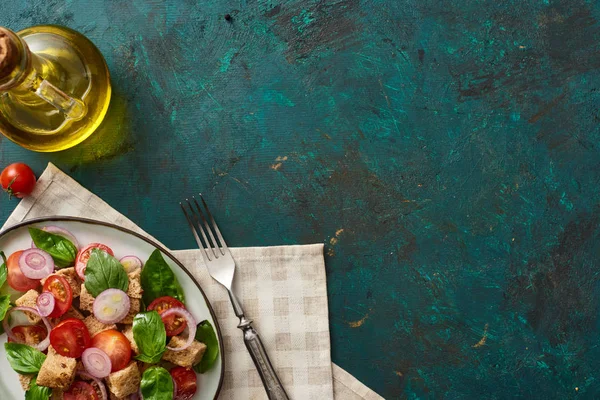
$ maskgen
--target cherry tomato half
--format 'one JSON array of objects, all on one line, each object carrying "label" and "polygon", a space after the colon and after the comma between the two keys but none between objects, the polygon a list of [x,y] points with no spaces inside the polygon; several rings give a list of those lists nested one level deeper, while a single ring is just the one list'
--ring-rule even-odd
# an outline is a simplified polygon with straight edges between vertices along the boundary
[{"label": "cherry tomato half", "polygon": [[14,289],[21,292],[25,292],[31,289],[36,289],[40,284],[40,280],[27,278],[22,272],[19,266],[19,259],[23,251],[18,251],[9,256],[6,263],[8,272],[7,279],[8,284]]},{"label": "cherry tomato half", "polygon": [[14,196],[18,198],[22,198],[28,195],[32,192],[36,182],[36,177],[30,167],[23,163],[14,163],[7,166],[0,175],[0,183],[2,187],[10,196]]},{"label": "cherry tomato half", "polygon": [[131,345],[128,339],[120,332],[116,330],[106,330],[95,335],[92,339],[92,346],[101,349],[107,354],[110,359],[112,364],[112,368],[111,372],[115,372],[124,368],[129,364],[131,357]]},{"label": "cherry tomato half", "polygon": [[63,393],[63,400],[99,400],[98,395],[92,385],[86,382],[82,381],[77,381],[72,384],[68,392]]},{"label": "cherry tomato half", "polygon": [[97,243],[92,243],[80,250],[76,258],[75,264],[75,268],[78,275],[80,279],[85,280],[85,272],[86,266],[91,254],[91,252],[95,247],[106,252],[112,256],[114,256],[112,249],[107,246],[103,244]]},{"label": "cherry tomato half", "polygon": [[53,328],[50,333],[50,343],[57,353],[67,357],[76,358],[80,357],[84,350],[89,347],[91,341],[89,332],[83,321],[73,318],[69,318],[62,321]]},{"label": "cherry tomato half", "polygon": [[195,394],[197,390],[197,377],[194,371],[190,369],[182,367],[176,367],[171,369],[170,373],[175,383],[176,387],[176,392],[173,400],[190,400]]},{"label": "cherry tomato half", "polygon": [[52,275],[45,281],[42,292],[50,292],[56,300],[54,309],[48,317],[56,318],[65,314],[71,307],[73,298],[72,289],[67,280],[63,277],[59,275]]},{"label": "cherry tomato half", "polygon": [[[38,344],[45,339],[47,335],[47,331],[44,326],[36,325],[20,325],[12,328],[12,332],[17,338],[19,343],[26,344],[30,346],[34,346]],[[9,337],[8,342],[13,342]]]},{"label": "cherry tomato half", "polygon": [[[160,314],[171,308],[179,307],[184,308],[186,307],[178,300],[169,296],[164,296],[158,298],[151,302],[147,309],[150,311],[156,311]],[[186,328],[187,324],[184,318],[172,315],[163,319],[162,320],[165,326],[167,336],[174,336],[180,334]]]}]

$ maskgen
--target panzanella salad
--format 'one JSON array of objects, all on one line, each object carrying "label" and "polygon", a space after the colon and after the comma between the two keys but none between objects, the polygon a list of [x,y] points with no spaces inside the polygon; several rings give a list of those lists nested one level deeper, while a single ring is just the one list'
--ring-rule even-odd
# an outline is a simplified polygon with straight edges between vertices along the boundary
[{"label": "panzanella salad", "polygon": [[70,232],[55,226],[29,229],[32,241],[31,248],[15,252],[7,258],[0,252],[3,262],[0,269],[0,318],[3,330],[9,336],[5,348],[9,363],[18,374],[27,400],[107,400],[134,399],[157,400],[187,400],[193,397],[197,389],[197,373],[204,373],[213,366],[218,356],[219,348],[214,329],[208,321],[197,323],[185,306],[185,295],[176,277],[159,250],[155,250],[144,264],[138,256],[128,255],[118,259],[108,245],[96,243],[81,246]]}]

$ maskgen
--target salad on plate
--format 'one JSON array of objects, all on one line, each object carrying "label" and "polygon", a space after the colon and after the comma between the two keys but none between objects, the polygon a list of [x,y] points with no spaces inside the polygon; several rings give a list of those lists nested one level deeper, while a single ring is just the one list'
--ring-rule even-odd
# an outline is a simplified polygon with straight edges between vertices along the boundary
[{"label": "salad on plate", "polygon": [[215,331],[208,320],[197,322],[185,306],[186,300],[181,285],[158,249],[151,253],[144,263],[137,255],[120,255],[118,259],[108,245],[97,243],[80,246],[76,237],[67,230],[54,226],[39,228],[30,227],[31,247],[6,256],[0,251],[4,263],[0,267],[0,317],[2,329],[8,337],[5,350],[9,364],[17,373],[27,400],[135,400],[190,400],[197,391],[197,373],[203,373],[211,369],[219,355],[219,346]]}]

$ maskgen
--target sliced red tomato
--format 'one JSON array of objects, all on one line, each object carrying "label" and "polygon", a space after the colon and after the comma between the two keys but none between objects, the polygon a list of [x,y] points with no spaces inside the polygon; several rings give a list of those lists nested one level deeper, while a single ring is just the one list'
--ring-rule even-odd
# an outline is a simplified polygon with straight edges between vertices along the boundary
[{"label": "sliced red tomato", "polygon": [[40,284],[40,280],[32,279],[26,277],[22,272],[19,266],[19,259],[23,251],[17,251],[8,258],[6,263],[8,272],[7,277],[7,281],[10,286],[14,289],[21,292],[25,292],[32,289],[36,289]]},{"label": "sliced red tomato", "polygon": [[80,357],[84,350],[90,346],[91,341],[89,332],[83,321],[73,318],[69,318],[62,321],[53,328],[50,333],[50,343],[57,353],[67,357],[76,358]]},{"label": "sliced red tomato", "polygon": [[[12,332],[17,338],[20,343],[26,344],[30,346],[34,346],[38,344],[45,339],[47,335],[47,331],[44,326],[36,325],[20,325],[12,328]],[[8,342],[13,342],[9,337]]]},{"label": "sliced red tomato", "polygon": [[124,368],[129,364],[131,357],[131,345],[128,339],[120,332],[116,330],[106,330],[95,335],[92,339],[92,346],[101,349],[107,354],[110,359],[112,364],[112,368],[111,372],[115,372]]},{"label": "sliced red tomato", "polygon": [[77,381],[72,384],[70,388],[67,392],[63,393],[63,400],[99,400],[98,395],[92,385],[86,382],[82,381]]},{"label": "sliced red tomato", "polygon": [[197,377],[194,371],[190,369],[182,367],[176,367],[171,369],[170,373],[175,383],[176,389],[174,400],[190,400],[195,394],[197,390]]},{"label": "sliced red tomato", "polygon": [[103,244],[97,243],[92,243],[80,250],[76,258],[75,264],[75,268],[78,275],[80,279],[85,280],[85,270],[86,266],[91,254],[91,251],[96,248],[102,250],[106,252],[112,256],[114,256],[113,250],[107,246]]},{"label": "sliced red tomato", "polygon": [[[158,298],[151,302],[147,309],[150,311],[156,311],[160,314],[173,307],[186,308],[179,300],[169,296],[164,296]],[[174,336],[180,334],[186,328],[187,324],[184,318],[173,315],[162,319],[165,326],[167,336]]]},{"label": "sliced red tomato", "polygon": [[50,292],[56,300],[54,309],[48,317],[56,318],[65,314],[71,307],[73,298],[72,289],[67,280],[63,277],[59,275],[52,275],[45,281],[42,292]]}]

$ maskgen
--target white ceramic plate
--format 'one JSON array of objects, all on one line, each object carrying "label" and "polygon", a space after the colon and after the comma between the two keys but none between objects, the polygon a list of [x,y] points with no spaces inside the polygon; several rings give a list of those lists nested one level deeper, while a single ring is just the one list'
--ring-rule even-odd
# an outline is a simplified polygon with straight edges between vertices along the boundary
[{"label": "white ceramic plate", "polygon": [[[52,225],[66,229],[73,233],[79,242],[83,246],[89,243],[97,242],[105,244],[112,248],[117,259],[127,255],[136,255],[145,262],[153,251],[158,248],[162,253],[164,258],[174,272],[183,288],[186,298],[186,306],[198,321],[209,320],[215,329],[219,340],[221,349],[219,357],[214,367],[205,374],[198,374],[198,391],[193,400],[216,399],[221,388],[224,368],[222,339],[220,330],[212,309],[201,288],[184,266],[167,251],[157,244],[133,232],[115,225],[97,221],[78,218],[64,217],[51,217],[28,221],[10,228],[0,234],[0,248],[7,256],[16,251],[31,247],[31,239],[27,229],[30,226],[42,227]],[[24,393],[18,381],[16,372],[12,370],[5,356],[4,345],[8,337],[4,333],[0,338],[0,398],[17,400],[24,399]]]}]

